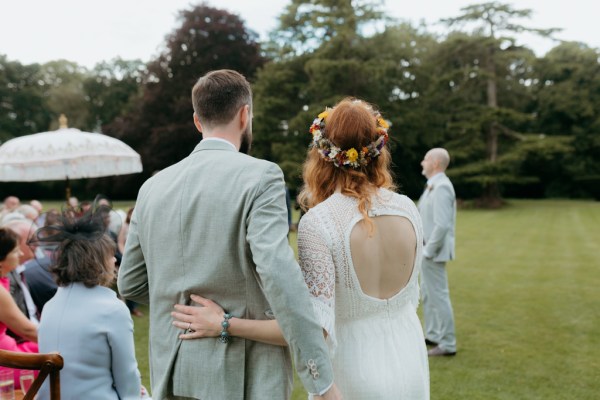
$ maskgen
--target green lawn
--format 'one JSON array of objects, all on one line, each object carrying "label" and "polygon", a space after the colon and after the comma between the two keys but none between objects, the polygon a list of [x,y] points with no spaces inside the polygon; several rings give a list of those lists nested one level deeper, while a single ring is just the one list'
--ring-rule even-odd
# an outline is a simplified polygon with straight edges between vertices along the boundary
[{"label": "green lawn", "polygon": [[[558,200],[536,201],[510,201],[504,209],[495,211],[466,209],[459,211],[457,233],[457,260],[448,264],[448,269],[457,330],[458,353],[455,358],[430,359],[431,383],[431,399],[450,399],[597,399],[600,395],[600,248],[600,202]],[[147,360],[147,317],[135,318],[137,355],[145,384],[149,387]],[[293,399],[307,398],[297,379]],[[291,234],[291,240],[295,248],[295,235]]]}]

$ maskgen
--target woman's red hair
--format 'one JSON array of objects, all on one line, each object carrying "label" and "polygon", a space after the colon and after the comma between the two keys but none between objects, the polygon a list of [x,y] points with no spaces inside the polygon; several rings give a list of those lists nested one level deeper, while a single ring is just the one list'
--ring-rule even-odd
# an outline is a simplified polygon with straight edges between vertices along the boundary
[{"label": "woman's red hair", "polygon": [[[331,162],[324,160],[315,147],[310,149],[303,167],[303,174],[304,186],[298,197],[299,205],[306,211],[330,197],[339,188],[342,194],[358,199],[358,207],[366,222],[372,227],[372,222],[367,214],[371,204],[371,198],[378,188],[395,189],[390,168],[391,162],[391,156],[386,146],[381,149],[381,154],[376,158],[370,160],[368,164],[357,169],[348,166],[342,167],[337,167]],[[354,149],[358,151],[378,138],[377,123],[372,106],[362,101],[348,98],[338,103],[326,118],[325,128],[323,134],[329,141],[344,150]]]}]

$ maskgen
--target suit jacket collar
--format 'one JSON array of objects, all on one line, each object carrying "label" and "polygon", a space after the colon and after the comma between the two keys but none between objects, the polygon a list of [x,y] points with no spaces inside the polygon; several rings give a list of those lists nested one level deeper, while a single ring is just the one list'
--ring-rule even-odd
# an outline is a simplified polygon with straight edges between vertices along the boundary
[{"label": "suit jacket collar", "polygon": [[235,148],[231,145],[222,141],[216,140],[201,140],[199,144],[197,145],[192,153],[199,151],[206,150],[218,150],[229,151],[236,152]]}]

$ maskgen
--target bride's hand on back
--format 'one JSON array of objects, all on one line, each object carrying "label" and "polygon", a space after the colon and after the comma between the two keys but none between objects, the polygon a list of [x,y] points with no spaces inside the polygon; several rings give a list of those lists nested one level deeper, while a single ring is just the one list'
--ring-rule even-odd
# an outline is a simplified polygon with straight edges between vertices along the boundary
[{"label": "bride's hand on back", "polygon": [[223,320],[224,310],[217,304],[211,300],[192,294],[190,299],[201,306],[189,306],[178,304],[174,305],[175,311],[171,313],[173,320],[173,326],[186,331],[179,336],[182,339],[194,339],[208,337],[216,337],[220,336],[221,330],[221,324]]}]

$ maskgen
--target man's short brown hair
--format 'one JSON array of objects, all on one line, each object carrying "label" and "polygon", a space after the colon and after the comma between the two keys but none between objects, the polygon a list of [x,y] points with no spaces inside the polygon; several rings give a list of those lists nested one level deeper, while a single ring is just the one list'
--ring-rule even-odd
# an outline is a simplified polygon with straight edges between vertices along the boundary
[{"label": "man's short brown hair", "polygon": [[244,76],[234,70],[220,70],[212,71],[201,77],[192,89],[192,101],[194,110],[200,121],[204,125],[211,127],[228,124],[233,118],[242,106],[247,105],[252,109],[252,93],[250,85]]}]

